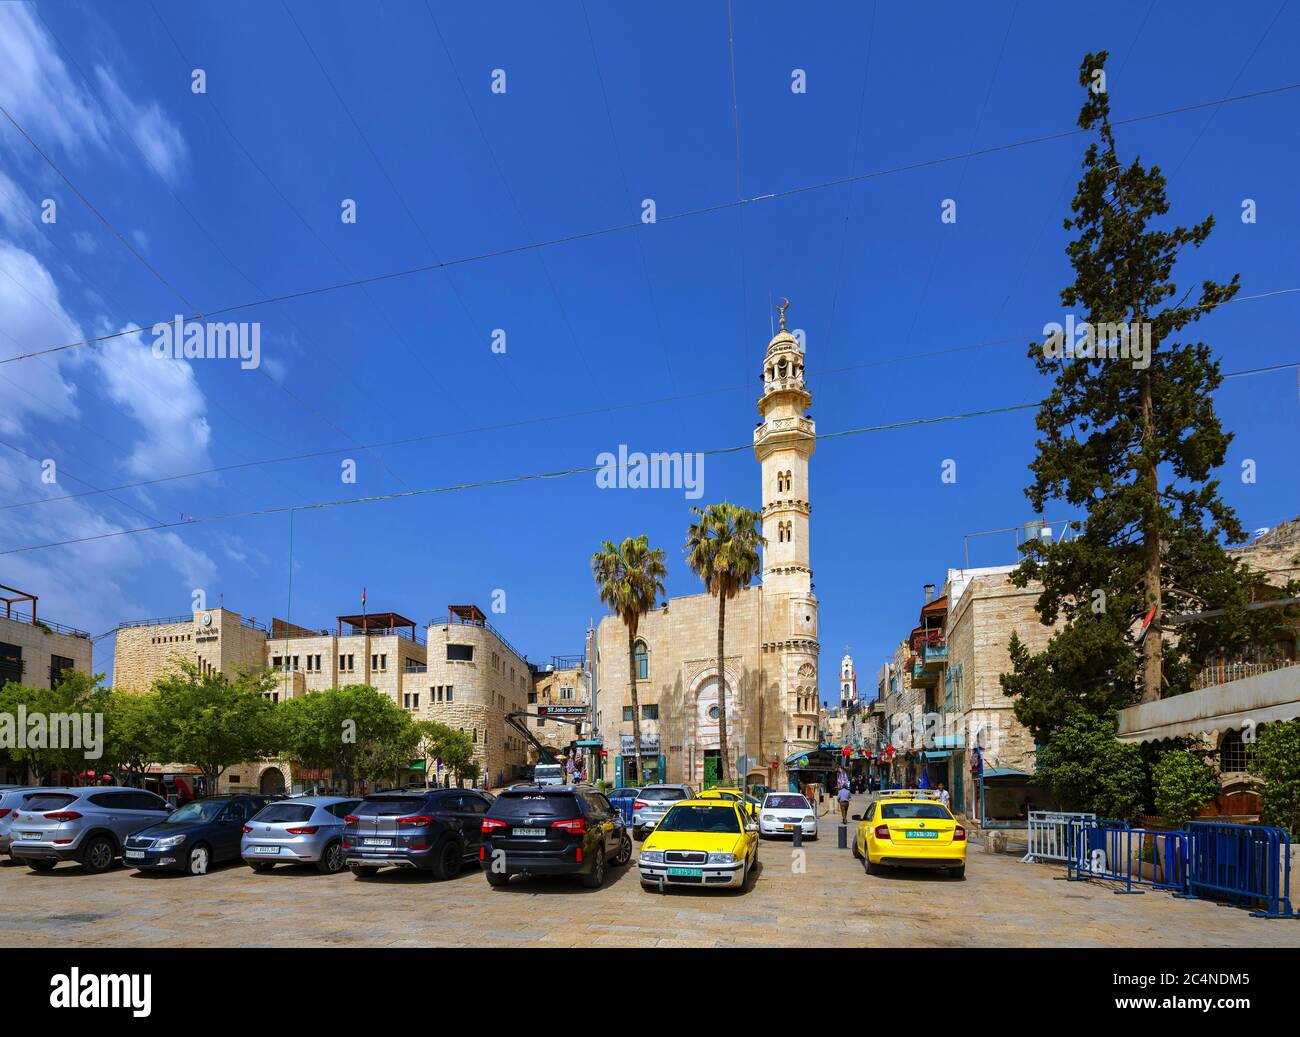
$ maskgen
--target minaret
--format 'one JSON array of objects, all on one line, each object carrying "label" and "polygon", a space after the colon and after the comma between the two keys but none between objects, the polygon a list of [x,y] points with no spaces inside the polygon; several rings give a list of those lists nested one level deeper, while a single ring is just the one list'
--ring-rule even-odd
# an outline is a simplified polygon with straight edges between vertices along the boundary
[{"label": "minaret", "polygon": [[815,448],[815,425],[805,414],[812,398],[804,379],[804,352],[793,335],[785,329],[787,299],[780,308],[780,329],[767,346],[762,377],[764,391],[757,405],[764,422],[754,431],[755,452],[762,466],[762,530],[767,542],[763,562],[763,585],[766,594],[812,595],[809,543],[810,493],[808,477],[809,460]]}]

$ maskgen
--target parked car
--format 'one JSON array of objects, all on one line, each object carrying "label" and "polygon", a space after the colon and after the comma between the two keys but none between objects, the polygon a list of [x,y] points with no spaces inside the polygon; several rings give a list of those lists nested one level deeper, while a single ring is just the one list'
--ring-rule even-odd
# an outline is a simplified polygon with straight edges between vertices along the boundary
[{"label": "parked car", "polygon": [[533,786],[505,791],[498,797],[482,822],[483,843],[479,858],[490,886],[504,887],[513,875],[578,875],[585,887],[597,888],[604,884],[609,866],[624,867],[631,858],[633,847],[621,814],[595,787],[585,785]]},{"label": "parked car", "polygon": [[857,826],[852,849],[854,857],[862,861],[867,874],[877,874],[882,866],[942,868],[954,879],[964,879],[968,841],[965,828],[957,822],[951,811],[929,795],[893,795],[869,805]]},{"label": "parked car", "polygon": [[654,784],[642,788],[633,805],[633,836],[639,840],[645,838],[645,832],[655,827],[674,803],[689,799],[694,795],[693,790],[689,785],[679,784]]},{"label": "parked car", "polygon": [[758,844],[758,825],[750,820],[741,804],[726,798],[690,799],[676,804],[666,814],[642,846],[638,867],[642,886],[662,888],[675,884],[743,888],[757,862]]},{"label": "parked car", "polygon": [[565,781],[564,768],[560,763],[538,763],[533,770],[533,783],[544,786],[562,785]]},{"label": "parked car", "polygon": [[741,804],[750,820],[756,820],[758,815],[761,804],[759,800],[734,787],[715,787],[698,792],[695,798],[702,799],[709,799],[724,798]]},{"label": "parked car", "polygon": [[51,870],[62,861],[77,861],[88,872],[105,872],[123,852],[123,845],[129,836],[160,821],[170,813],[170,809],[161,797],[138,788],[102,787],[40,789],[16,807],[10,833],[12,858],[39,872]]},{"label": "parked car", "polygon": [[384,867],[399,867],[431,872],[438,880],[456,876],[465,861],[477,859],[482,841],[482,821],[494,800],[490,794],[477,790],[451,789],[431,789],[371,794],[365,797],[345,819],[343,846],[346,866],[358,877],[371,877]]},{"label": "parked car", "polygon": [[759,813],[759,833],[761,838],[779,835],[792,835],[797,827],[805,838],[816,840],[818,829],[815,809],[806,797],[797,793],[768,792],[763,798]]},{"label": "parked car", "polygon": [[0,787],[0,856],[8,855],[10,851],[10,834],[14,817],[14,811],[21,802],[35,792],[40,791],[37,787],[28,786],[6,785]]},{"label": "parked car", "polygon": [[633,806],[637,797],[641,791],[639,787],[621,787],[612,789],[606,795],[610,802],[621,814],[625,824],[630,830],[633,826]]},{"label": "parked car", "polygon": [[252,817],[242,828],[240,855],[254,870],[267,871],[277,864],[315,863],[321,873],[333,874],[344,870],[346,857],[342,847],[345,819],[360,803],[361,799],[330,796],[300,797],[272,802]]},{"label": "parked car", "polygon": [[172,870],[192,875],[206,873],[214,863],[239,859],[243,824],[272,800],[266,795],[238,794],[195,800],[172,812],[161,822],[137,832],[125,841],[124,863],[143,871]]}]

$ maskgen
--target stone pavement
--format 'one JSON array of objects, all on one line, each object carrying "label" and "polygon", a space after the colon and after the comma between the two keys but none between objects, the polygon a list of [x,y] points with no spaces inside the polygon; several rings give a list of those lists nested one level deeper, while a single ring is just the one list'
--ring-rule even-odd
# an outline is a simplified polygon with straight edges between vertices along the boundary
[{"label": "stone pavement", "polygon": [[[1021,864],[1016,856],[991,855],[972,843],[964,882],[936,873],[907,871],[868,877],[849,851],[837,849],[837,812],[820,818],[820,839],[805,843],[804,869],[792,867],[792,848],[786,840],[760,842],[760,870],[746,891],[674,890],[665,895],[642,890],[634,866],[612,873],[604,889],[589,891],[564,878],[516,880],[505,890],[492,890],[476,867],[447,882],[391,870],[371,880],[321,875],[306,867],[256,873],[242,864],[222,865],[206,876],[143,875],[123,868],[92,876],[69,864],[42,875],[11,864],[0,867],[0,946],[892,946],[1300,946],[1300,921],[1253,919],[1243,910],[1156,893],[1122,897],[1101,883],[1065,883],[1062,868]],[[857,797],[852,812],[860,812],[866,797]]]}]

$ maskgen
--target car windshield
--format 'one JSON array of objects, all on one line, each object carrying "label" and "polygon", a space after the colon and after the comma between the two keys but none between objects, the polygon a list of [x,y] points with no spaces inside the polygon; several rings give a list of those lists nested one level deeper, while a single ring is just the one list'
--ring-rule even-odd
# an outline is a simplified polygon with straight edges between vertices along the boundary
[{"label": "car windshield", "polygon": [[694,832],[723,834],[730,833],[737,833],[741,830],[734,806],[708,806],[680,805],[672,808],[658,826],[659,832]]},{"label": "car windshield", "polygon": [[175,811],[168,816],[165,823],[170,824],[187,824],[207,822],[213,820],[226,806],[227,802],[222,800],[193,801]]},{"label": "car windshield", "polygon": [[357,814],[364,816],[373,816],[388,817],[414,813],[423,807],[424,803],[423,797],[378,797],[364,800],[358,809]]},{"label": "car windshield", "polygon": [[637,797],[645,801],[672,801],[687,799],[686,794],[682,789],[668,788],[648,788],[642,790]]},{"label": "car windshield", "polygon": [[810,804],[802,795],[774,795],[768,797],[764,804],[765,808],[801,810],[811,810]]},{"label": "car windshield", "polygon": [[315,811],[315,807],[311,805],[280,803],[266,807],[254,817],[255,821],[265,823],[279,823],[302,822],[308,821]]},{"label": "car windshield", "polygon": [[934,803],[883,803],[881,807],[881,817],[886,820],[931,819],[951,820],[952,816],[947,809],[940,804]]},{"label": "car windshield", "polygon": [[75,796],[64,794],[43,793],[33,796],[23,802],[22,808],[26,810],[37,811],[55,810],[74,802]]}]

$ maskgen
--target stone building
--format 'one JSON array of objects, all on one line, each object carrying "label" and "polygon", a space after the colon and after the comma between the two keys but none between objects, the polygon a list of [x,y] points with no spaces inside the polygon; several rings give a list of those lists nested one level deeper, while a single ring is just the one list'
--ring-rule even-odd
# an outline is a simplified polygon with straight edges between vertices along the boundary
[{"label": "stone building", "polygon": [[597,628],[593,679],[596,692],[596,724],[610,764],[603,776],[617,784],[667,781],[706,786],[718,781],[721,750],[718,701],[720,682],[726,693],[728,749],[733,778],[777,787],[828,773],[831,766],[818,742],[818,604],[811,585],[809,461],[815,447],[815,424],[805,415],[811,398],[805,379],[803,350],[782,319],[782,328],[770,341],[764,358],[759,413],[763,420],[754,433],[754,448],[759,464],[764,547],[761,582],[743,590],[726,605],[726,652],[719,675],[716,642],[718,601],[707,593],[673,598],[642,618],[634,659],[643,738],[639,767],[633,742],[627,632],[617,616],[604,617]]},{"label": "stone building", "polygon": [[424,681],[428,697],[422,716],[470,733],[474,747],[474,758],[480,767],[481,784],[499,786],[525,776],[528,765],[527,741],[505,722],[506,713],[527,710],[528,697],[534,686],[528,662],[487,620],[485,614],[475,605],[449,605],[447,621],[427,627],[427,672]]},{"label": "stone building", "polygon": [[[586,687],[586,669],[583,657],[553,657],[551,663],[531,667],[532,690],[528,694],[527,710],[531,713],[541,712],[558,707],[567,711],[581,709],[589,712],[589,698]],[[579,748],[576,743],[583,740],[583,727],[553,718],[531,717],[526,722],[534,737],[555,755],[567,754]],[[530,765],[538,763],[538,750],[530,743],[526,746],[527,760]]]},{"label": "stone building", "polygon": [[[92,642],[88,633],[38,616],[38,596],[6,586],[0,585],[0,672],[0,687],[11,682],[38,688],[56,688],[67,671],[74,670],[92,675]],[[30,780],[25,768],[7,768],[0,755],[0,782],[17,784]]]}]

